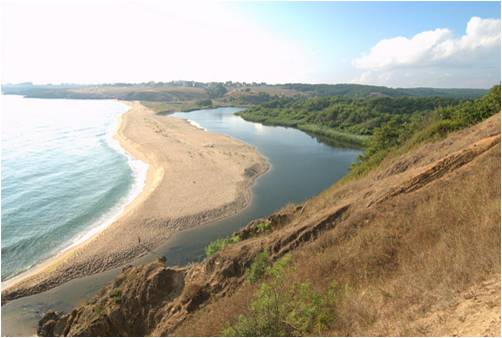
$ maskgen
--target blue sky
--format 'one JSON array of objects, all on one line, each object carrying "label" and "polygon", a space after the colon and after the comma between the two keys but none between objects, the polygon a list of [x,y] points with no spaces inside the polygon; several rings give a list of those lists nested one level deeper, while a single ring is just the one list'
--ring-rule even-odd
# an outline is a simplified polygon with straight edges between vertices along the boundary
[{"label": "blue sky", "polygon": [[187,2],[148,0],[74,0],[70,6],[62,0],[2,0],[2,44],[3,82],[33,81],[38,82],[104,82],[190,79],[204,81],[264,81],[272,83],[296,82],[325,83],[355,82],[407,87],[420,86],[451,87],[488,87],[500,81],[500,2],[494,2]]},{"label": "blue sky", "polygon": [[319,54],[318,60],[321,65],[315,75],[318,82],[331,82],[337,78],[348,80],[354,72],[351,66],[351,61],[367,51],[382,39],[400,36],[411,37],[418,33],[439,28],[448,28],[457,36],[463,35],[468,21],[473,17],[490,18],[500,18],[500,2],[286,2],[255,3],[234,3],[233,6],[259,25],[289,37],[293,36],[305,46]]}]

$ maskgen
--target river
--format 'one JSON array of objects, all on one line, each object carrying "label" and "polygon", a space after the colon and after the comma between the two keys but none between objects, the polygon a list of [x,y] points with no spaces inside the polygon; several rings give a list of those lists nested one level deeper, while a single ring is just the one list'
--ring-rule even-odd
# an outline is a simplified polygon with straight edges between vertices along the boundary
[{"label": "river", "polygon": [[[193,124],[210,132],[222,133],[245,142],[256,147],[258,151],[266,157],[270,165],[270,170],[256,181],[252,189],[252,199],[249,206],[235,215],[216,222],[179,232],[154,251],[166,256],[169,265],[183,265],[189,262],[201,260],[206,246],[210,242],[240,229],[253,219],[266,216],[290,202],[300,202],[321,192],[345,175],[362,151],[357,149],[327,145],[316,138],[298,130],[291,128],[264,125],[246,121],[235,114],[240,108],[219,108],[208,110],[200,110],[187,113],[176,113],[171,116],[190,120]],[[90,297],[121,270],[115,269],[105,272],[71,281],[46,292],[12,301],[2,307],[2,336],[33,335],[36,329],[38,318],[49,309],[68,311]],[[135,264],[146,262],[153,257],[145,256],[136,261]]]}]

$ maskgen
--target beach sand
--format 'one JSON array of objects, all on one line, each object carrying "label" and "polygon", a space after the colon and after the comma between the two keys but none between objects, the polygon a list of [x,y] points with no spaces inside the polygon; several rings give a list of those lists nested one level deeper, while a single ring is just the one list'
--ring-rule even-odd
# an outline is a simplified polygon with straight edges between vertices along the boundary
[{"label": "beach sand", "polygon": [[201,225],[233,214],[245,207],[250,201],[250,188],[257,177],[268,170],[268,162],[253,147],[226,136],[201,130],[183,119],[156,115],[138,102],[126,102],[131,108],[121,116],[120,125],[115,136],[123,148],[135,158],[144,161],[149,165],[143,190],[134,201],[129,204],[119,218],[90,239],[35,267],[26,273],[2,283],[2,303],[20,297],[44,291],[72,279],[103,271],[129,263],[136,257],[146,253],[145,247],[154,248],[164,242],[175,232],[189,227]]}]

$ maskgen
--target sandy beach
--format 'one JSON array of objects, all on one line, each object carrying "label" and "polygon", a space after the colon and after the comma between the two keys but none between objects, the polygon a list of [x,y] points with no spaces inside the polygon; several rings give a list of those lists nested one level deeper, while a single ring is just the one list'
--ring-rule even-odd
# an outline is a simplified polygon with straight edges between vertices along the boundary
[{"label": "sandy beach", "polygon": [[118,219],[88,240],[37,266],[26,273],[2,283],[2,303],[20,297],[44,291],[72,279],[103,271],[129,263],[136,257],[146,253],[144,246],[153,249],[179,230],[204,224],[233,214],[247,206],[251,197],[250,188],[257,177],[268,170],[267,160],[252,147],[227,136],[204,131],[182,119],[157,115],[138,102],[126,102],[131,108],[122,115],[115,137],[124,149],[135,158],[144,161],[149,165],[143,191],[124,210]]}]

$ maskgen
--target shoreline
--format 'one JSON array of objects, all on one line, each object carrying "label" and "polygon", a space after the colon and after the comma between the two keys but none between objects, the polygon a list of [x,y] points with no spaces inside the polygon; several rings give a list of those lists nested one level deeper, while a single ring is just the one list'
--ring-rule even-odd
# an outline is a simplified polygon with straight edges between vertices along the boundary
[{"label": "shoreline", "polygon": [[[251,146],[226,136],[205,131],[185,120],[172,117],[157,116],[150,110],[139,103],[118,101],[127,105],[130,109],[121,114],[113,138],[130,158],[147,163],[147,168],[143,188],[133,199],[122,208],[120,213],[104,226],[100,227],[80,243],[68,247],[53,257],[2,283],[2,304],[10,300],[47,290],[69,280],[118,267],[147,252],[140,247],[145,245],[152,249],[159,245],[177,231],[193,226],[200,226],[232,215],[248,206],[251,200],[251,188],[257,177],[265,173],[269,168],[268,161]],[[226,154],[235,147],[245,150],[245,156],[238,153],[217,167],[222,170],[228,167],[242,169],[240,173],[233,169],[234,190],[209,207],[189,208],[183,212],[162,212],[162,196],[176,202],[175,192],[187,190],[188,184],[175,185],[172,193],[166,192],[166,185],[171,188],[166,182],[166,176],[184,178],[184,168],[175,162],[170,162],[165,150],[167,144],[177,149],[173,152],[190,167],[197,167],[198,159],[186,159],[187,151],[190,157],[195,154],[178,143],[190,143],[192,136],[198,140],[218,140],[224,142],[220,150],[214,143],[193,145],[202,157],[216,150]],[[170,128],[181,135],[181,139],[171,138],[164,132]],[[193,175],[206,180],[213,175],[213,171],[206,169],[202,178],[197,172]],[[220,180],[214,181],[212,188],[222,188],[221,180],[227,178],[220,175]],[[144,223],[142,228],[155,227],[155,231],[138,230],[139,219]],[[142,133],[134,135],[140,122],[144,122]],[[152,138],[152,147],[146,147],[142,140]],[[128,240],[106,245],[109,240],[122,240],[121,236]],[[175,173],[166,170],[177,168],[182,170]],[[178,198],[178,207],[186,201]],[[216,162],[210,156],[205,162]],[[253,174],[248,177],[247,171],[251,168]],[[164,145],[162,137],[169,139]],[[192,196],[199,192],[192,189]],[[205,196],[211,199],[215,193]],[[137,245],[140,237],[143,245]],[[200,164],[196,171],[204,168]],[[248,160],[242,162],[242,155]]]},{"label": "shoreline", "polygon": [[[50,265],[52,261],[56,260],[67,252],[92,239],[121,217],[129,205],[140,196],[145,187],[146,175],[149,168],[149,164],[133,157],[121,144],[117,137],[120,128],[122,123],[122,115],[126,113],[131,107],[125,102],[117,101],[128,108],[117,116],[113,126],[108,133],[107,138],[110,147],[127,158],[127,161],[132,173],[133,179],[130,190],[118,203],[118,205],[113,209],[100,216],[99,220],[90,225],[90,227],[70,240],[67,245],[53,255],[35,264],[12,277],[2,282],[2,290],[8,288],[25,279],[41,271]],[[141,162],[138,167],[134,162]]]}]

